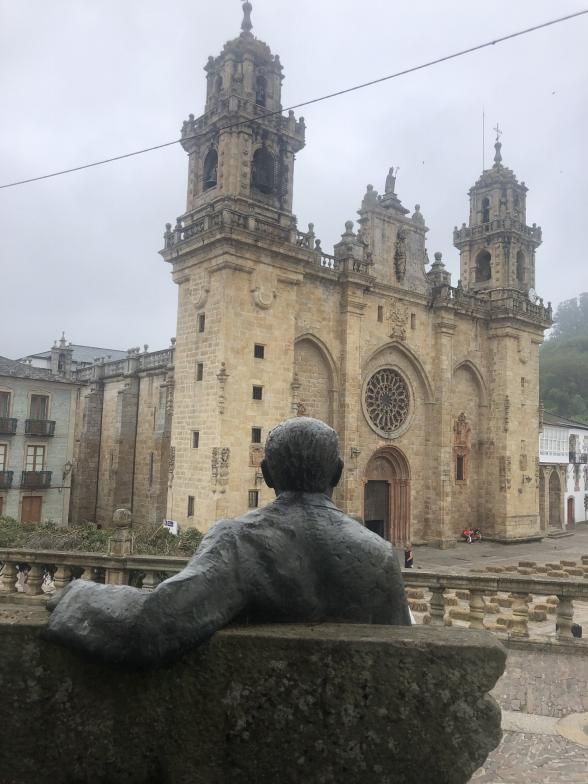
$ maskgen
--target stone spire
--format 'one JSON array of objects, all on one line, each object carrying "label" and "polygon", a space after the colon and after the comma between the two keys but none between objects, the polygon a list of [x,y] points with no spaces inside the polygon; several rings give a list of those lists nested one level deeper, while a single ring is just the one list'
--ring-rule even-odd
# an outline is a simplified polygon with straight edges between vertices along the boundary
[{"label": "stone spire", "polygon": [[252,35],[251,31],[253,26],[251,20],[252,6],[251,2],[248,1],[243,3],[243,20],[241,26],[242,36],[248,36]]}]

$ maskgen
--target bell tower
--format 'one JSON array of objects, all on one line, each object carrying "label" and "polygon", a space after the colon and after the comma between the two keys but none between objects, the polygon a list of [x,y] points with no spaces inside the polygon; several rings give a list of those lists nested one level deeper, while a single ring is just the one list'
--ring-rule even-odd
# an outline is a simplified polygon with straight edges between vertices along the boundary
[{"label": "bell tower", "polygon": [[278,55],[273,55],[268,45],[253,36],[251,18],[252,4],[245,1],[240,36],[226,43],[218,58],[210,57],[205,67],[207,78],[207,94],[204,114],[196,119],[192,114],[182,126],[182,144],[189,156],[187,213],[222,198],[255,202],[258,206],[291,214],[294,157],[304,146],[305,127],[303,118],[297,122],[292,111],[287,117],[282,115],[281,94],[283,69]]},{"label": "bell tower", "polygon": [[516,289],[526,294],[535,288],[535,251],[541,243],[541,228],[535,224],[528,226],[526,222],[526,198],[527,188],[524,182],[519,183],[513,171],[503,165],[500,139],[501,131],[497,125],[494,165],[484,172],[469,192],[470,202],[469,224],[454,229],[454,245],[460,252],[461,281],[464,288],[480,292],[497,289]]}]

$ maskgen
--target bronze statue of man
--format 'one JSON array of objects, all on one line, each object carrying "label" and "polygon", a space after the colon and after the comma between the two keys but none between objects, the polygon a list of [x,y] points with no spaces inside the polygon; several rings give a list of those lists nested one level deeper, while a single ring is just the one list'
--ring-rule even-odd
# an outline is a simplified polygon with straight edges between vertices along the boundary
[{"label": "bronze statue of man", "polygon": [[167,662],[207,640],[211,635],[231,622],[244,623],[342,623],[411,625],[401,573],[391,545],[337,509],[330,498],[343,470],[336,432],[321,421],[299,416],[279,424],[268,436],[262,470],[267,485],[275,489],[277,498],[266,506],[249,512],[238,518],[218,521],[208,532],[187,567],[148,593],[129,586],[111,586],[76,580],[48,604],[53,611],[44,636],[109,661],[147,666]]}]

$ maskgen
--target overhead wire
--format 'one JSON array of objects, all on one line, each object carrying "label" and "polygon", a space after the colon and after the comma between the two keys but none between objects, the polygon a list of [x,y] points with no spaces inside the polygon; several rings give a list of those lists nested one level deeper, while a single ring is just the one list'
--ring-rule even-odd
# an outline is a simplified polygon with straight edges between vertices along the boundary
[{"label": "overhead wire", "polygon": [[[491,40],[402,70],[397,72],[311,99],[277,110],[260,114],[253,118],[248,118],[222,126],[217,130],[220,132],[244,125],[252,124],[268,118],[347,94],[437,65],[539,30],[588,14],[588,8],[541,23]],[[0,185],[0,190],[27,184],[60,176],[118,161],[166,148],[198,137],[197,135],[183,137],[159,144],[85,164],[45,174]]]}]

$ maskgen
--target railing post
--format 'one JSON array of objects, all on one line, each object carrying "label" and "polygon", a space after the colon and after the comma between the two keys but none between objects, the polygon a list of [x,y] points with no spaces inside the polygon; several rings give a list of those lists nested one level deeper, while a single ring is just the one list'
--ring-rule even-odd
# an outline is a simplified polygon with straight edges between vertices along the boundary
[{"label": "railing post", "polygon": [[469,628],[476,629],[484,629],[485,606],[482,591],[470,588],[469,607],[470,617]]},{"label": "railing post", "polygon": [[574,612],[572,599],[567,596],[558,595],[559,603],[556,614],[556,638],[559,640],[563,639],[568,640],[572,637],[571,629],[573,622],[573,618]]},{"label": "railing post", "polygon": [[148,592],[152,592],[159,584],[159,580],[156,572],[152,571],[146,572],[142,582],[142,590]]},{"label": "railing post", "polygon": [[15,563],[4,561],[4,565],[0,577],[0,593],[16,593],[17,591],[16,587],[17,571]]},{"label": "railing post", "polygon": [[[109,539],[109,549],[111,556],[121,558],[121,567],[124,562],[124,558],[132,553],[132,545],[133,541],[132,532],[132,516],[130,511],[125,508],[120,508],[115,511],[113,517],[113,526],[115,529],[115,534]],[[128,571],[123,568],[108,568],[106,571],[105,583],[113,585],[124,585],[128,584]]]},{"label": "railing post", "polygon": [[440,586],[430,586],[431,593],[430,606],[431,625],[440,626],[444,625],[445,606],[444,595],[444,588]]},{"label": "railing post", "polygon": [[62,565],[58,565],[54,574],[53,578],[53,582],[55,586],[56,591],[61,590],[66,587],[70,580],[71,575],[71,571],[69,567]]},{"label": "railing post", "polygon": [[83,571],[79,579],[83,581],[93,581],[93,567],[89,566],[83,568]]},{"label": "railing post", "polygon": [[31,596],[41,595],[43,593],[41,588],[43,579],[43,574],[41,566],[38,564],[32,563],[29,571],[24,589],[24,593]]},{"label": "railing post", "polygon": [[524,638],[529,638],[528,627],[528,605],[529,595],[526,593],[512,593],[513,602],[512,611],[512,627],[511,632],[513,636]]}]

